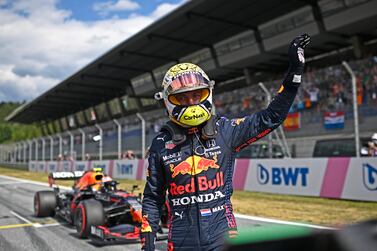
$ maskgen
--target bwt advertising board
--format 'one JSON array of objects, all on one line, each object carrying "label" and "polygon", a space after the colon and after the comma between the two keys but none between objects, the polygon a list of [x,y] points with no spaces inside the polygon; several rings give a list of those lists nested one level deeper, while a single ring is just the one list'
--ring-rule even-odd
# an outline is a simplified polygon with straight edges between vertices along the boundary
[{"label": "bwt advertising board", "polygon": [[103,172],[107,174],[109,174],[110,166],[110,164],[114,162],[115,161],[105,160],[103,161],[91,161],[89,166],[89,170],[95,168],[102,168]]},{"label": "bwt advertising board", "polygon": [[125,179],[136,179],[137,170],[139,161],[135,159],[136,160],[120,160],[114,161],[113,173],[113,177]]},{"label": "bwt advertising board", "polygon": [[75,164],[75,166],[74,170],[77,171],[83,171],[88,170],[89,164],[89,162],[87,161],[77,161],[73,164]]},{"label": "bwt advertising board", "polygon": [[57,162],[53,161],[51,162],[46,162],[47,167],[47,171],[48,173],[52,172],[56,172],[57,170],[57,166],[58,168]]},{"label": "bwt advertising board", "polygon": [[377,201],[377,158],[319,158],[317,159],[294,159],[272,160],[265,160],[251,159],[247,171],[247,176],[243,190],[274,193],[298,195],[317,196],[331,198],[374,201]]},{"label": "bwt advertising board", "polygon": [[315,196],[319,195],[321,186],[322,178],[324,174],[327,160],[325,159],[301,159],[281,160],[256,160],[252,159],[250,163],[244,190],[274,193],[291,194]]},{"label": "bwt advertising board", "polygon": [[342,198],[348,199],[367,200],[377,201],[377,158],[362,158],[358,159],[354,158],[349,160],[350,162],[347,174],[345,178],[344,184],[344,188],[342,192]]},{"label": "bwt advertising board", "polygon": [[73,168],[74,166],[74,162],[72,161],[60,161],[58,162],[57,163],[57,171],[64,172],[74,171]]},{"label": "bwt advertising board", "polygon": [[37,162],[35,161],[29,161],[29,171],[33,172],[37,172]]}]

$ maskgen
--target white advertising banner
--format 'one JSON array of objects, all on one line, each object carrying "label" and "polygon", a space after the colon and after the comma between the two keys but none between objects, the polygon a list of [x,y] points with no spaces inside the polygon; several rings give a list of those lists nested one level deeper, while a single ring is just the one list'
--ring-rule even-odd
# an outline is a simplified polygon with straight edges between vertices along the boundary
[{"label": "white advertising banner", "polygon": [[91,161],[90,164],[89,169],[92,169],[97,167],[98,168],[102,168],[104,173],[108,174],[109,172],[110,164],[110,160],[104,160],[102,161]]},{"label": "white advertising banner", "polygon": [[347,175],[344,184],[342,195],[341,197],[345,199],[368,200],[377,201],[377,158],[359,158],[361,159],[352,158],[349,165]]},{"label": "white advertising banner", "polygon": [[46,162],[47,168],[47,173],[56,172],[58,167],[58,163],[56,161],[52,161],[50,162]]},{"label": "white advertising banner", "polygon": [[142,170],[141,177],[140,179],[145,181],[146,180],[146,176],[149,163],[148,164],[148,159],[142,159],[144,160],[140,160],[138,161],[143,161],[142,164]]},{"label": "white advertising banner", "polygon": [[35,161],[29,161],[29,171],[34,172],[38,171],[37,170],[37,162]]},{"label": "white advertising banner", "polygon": [[136,159],[134,160],[116,160],[114,161],[113,174],[113,178],[130,179],[136,179],[137,170],[138,166],[138,160]]},{"label": "white advertising banner", "polygon": [[320,158],[318,159],[275,159],[271,160],[261,159],[254,159],[250,160],[249,168],[245,185],[244,190],[266,192],[272,193],[291,194],[302,195],[319,196],[322,183],[322,179],[326,170],[327,160],[326,158]]},{"label": "white advertising banner", "polygon": [[88,161],[75,161],[74,166],[75,166],[74,170],[77,171],[84,171],[88,169]]},{"label": "white advertising banner", "polygon": [[46,162],[44,161],[40,161],[38,162],[37,163],[37,172],[45,172],[46,168]]},{"label": "white advertising banner", "polygon": [[73,170],[73,166],[74,162],[72,161],[61,161],[57,162],[58,166],[57,171],[64,172],[74,171]]}]

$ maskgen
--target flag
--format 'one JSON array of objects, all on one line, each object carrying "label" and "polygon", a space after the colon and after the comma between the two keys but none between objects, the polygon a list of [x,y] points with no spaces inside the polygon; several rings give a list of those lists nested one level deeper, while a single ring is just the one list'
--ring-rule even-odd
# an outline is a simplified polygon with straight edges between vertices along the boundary
[{"label": "flag", "polygon": [[345,119],[344,112],[325,112],[324,115],[324,127],[327,129],[340,129],[344,128],[344,121]]},{"label": "flag", "polygon": [[295,130],[300,128],[301,126],[300,118],[300,114],[299,112],[295,112],[293,113],[289,113],[286,118],[284,122],[283,123],[283,128],[286,130]]},{"label": "flag", "polygon": [[201,209],[200,212],[201,212],[201,216],[208,216],[212,215],[211,209]]}]

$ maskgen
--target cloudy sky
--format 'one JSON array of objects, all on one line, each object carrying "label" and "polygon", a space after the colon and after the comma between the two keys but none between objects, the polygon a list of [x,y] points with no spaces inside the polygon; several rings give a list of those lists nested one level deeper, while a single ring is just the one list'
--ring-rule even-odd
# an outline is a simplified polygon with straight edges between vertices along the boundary
[{"label": "cloudy sky", "polygon": [[30,101],[54,86],[80,69],[84,66],[126,39],[184,3],[189,0],[0,0],[0,101]]}]

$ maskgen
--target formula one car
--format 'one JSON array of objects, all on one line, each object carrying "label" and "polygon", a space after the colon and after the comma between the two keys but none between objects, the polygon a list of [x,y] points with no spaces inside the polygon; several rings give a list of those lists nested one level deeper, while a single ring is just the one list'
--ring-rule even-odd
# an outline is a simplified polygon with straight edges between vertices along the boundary
[{"label": "formula one car", "polygon": [[[118,181],[113,181],[104,182],[100,190],[95,191],[89,186],[87,189],[81,190],[76,189],[61,191],[58,186],[53,185],[53,191],[38,191],[34,197],[34,212],[37,217],[58,216],[76,227],[79,238],[84,238],[89,237],[97,242],[117,241],[132,242],[139,240],[142,220],[141,211],[141,193],[138,197],[132,193],[117,188]],[[73,172],[54,172],[49,175],[49,181],[50,185],[56,180],[77,180],[84,175],[84,171],[75,171]],[[157,239],[162,240],[167,238],[166,229],[168,222],[168,207],[165,205],[161,219],[161,227]],[[134,185],[133,190],[138,187]]]}]

